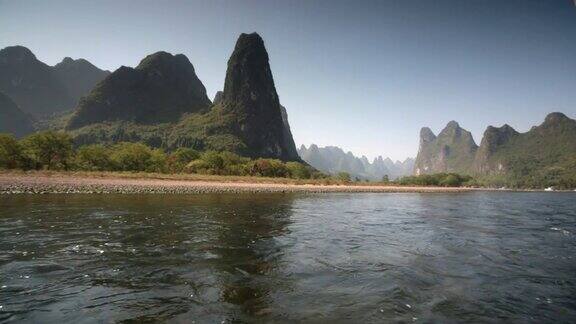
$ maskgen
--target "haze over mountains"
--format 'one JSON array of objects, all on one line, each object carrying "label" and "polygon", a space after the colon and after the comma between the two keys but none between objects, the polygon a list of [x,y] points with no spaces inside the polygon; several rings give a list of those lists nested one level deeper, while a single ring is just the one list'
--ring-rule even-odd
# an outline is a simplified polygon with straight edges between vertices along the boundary
[{"label": "haze over mountains", "polygon": [[307,148],[303,144],[298,150],[300,157],[312,166],[321,171],[331,174],[336,174],[340,172],[347,172],[353,177],[361,179],[366,179],[376,181],[381,181],[385,175],[390,179],[394,179],[411,174],[414,166],[414,159],[409,158],[403,161],[393,161],[389,158],[384,159],[380,155],[371,162],[364,155],[360,158],[356,157],[350,152],[344,152],[341,148],[333,146],[319,147],[313,143]]}]

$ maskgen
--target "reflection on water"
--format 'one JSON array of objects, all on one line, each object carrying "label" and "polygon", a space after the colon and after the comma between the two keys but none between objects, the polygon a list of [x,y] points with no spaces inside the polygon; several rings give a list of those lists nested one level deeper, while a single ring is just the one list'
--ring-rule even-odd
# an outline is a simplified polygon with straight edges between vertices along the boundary
[{"label": "reflection on water", "polygon": [[461,194],[329,194],[307,195],[268,194],[250,195],[60,195],[0,197],[0,321],[55,322],[97,322],[138,321],[204,322],[305,321],[377,322],[388,321],[423,322],[472,321],[567,322],[576,318],[576,197],[572,194],[516,193],[465,193]]}]

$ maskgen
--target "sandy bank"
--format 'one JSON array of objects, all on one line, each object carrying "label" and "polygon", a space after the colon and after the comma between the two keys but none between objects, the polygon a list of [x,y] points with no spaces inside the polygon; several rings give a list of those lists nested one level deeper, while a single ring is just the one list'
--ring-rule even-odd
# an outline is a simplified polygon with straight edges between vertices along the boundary
[{"label": "sandy bank", "polygon": [[61,172],[52,173],[38,172],[0,172],[0,194],[41,193],[168,193],[172,194],[244,192],[378,192],[464,192],[478,189],[464,188],[422,187],[388,186],[378,185],[333,185],[280,183],[267,183],[264,179],[257,182],[217,181],[217,177],[209,180],[171,179],[158,179],[147,177],[143,177],[96,173],[84,173],[80,174]]}]

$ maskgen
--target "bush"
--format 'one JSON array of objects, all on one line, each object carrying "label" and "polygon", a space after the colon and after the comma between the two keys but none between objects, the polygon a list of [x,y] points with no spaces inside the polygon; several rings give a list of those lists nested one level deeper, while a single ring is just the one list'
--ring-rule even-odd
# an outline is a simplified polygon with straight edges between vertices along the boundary
[{"label": "bush", "polygon": [[473,178],[469,176],[456,174],[457,173],[439,173],[437,174],[413,176],[402,177],[396,181],[398,184],[405,185],[428,186],[460,187],[465,184],[474,183]]},{"label": "bush", "polygon": [[193,149],[187,148],[179,148],[168,156],[166,160],[166,168],[167,172],[178,173],[184,171],[186,167],[190,162],[199,158],[201,153]]},{"label": "bush", "polygon": [[282,161],[274,159],[256,159],[258,160],[251,161],[246,165],[246,169],[247,173],[252,176],[273,177],[285,177],[289,174],[288,170],[286,166]]},{"label": "bush", "polygon": [[126,142],[113,145],[110,157],[116,170],[129,171],[147,171],[150,165],[153,153],[152,149],[145,145],[140,143],[130,143]]},{"label": "bush", "polygon": [[82,170],[98,171],[113,170],[113,164],[110,157],[110,150],[106,147],[102,145],[98,144],[94,144],[80,147],[77,151],[76,158],[76,167]]},{"label": "bush", "polygon": [[[285,163],[276,159],[260,159],[254,160],[226,151],[222,152],[210,151],[201,153],[189,148],[180,148],[168,155],[159,149],[153,149],[143,143],[123,142],[110,146],[98,144],[80,146],[74,155],[71,137],[65,133],[50,132],[32,134],[20,142],[10,135],[0,135],[0,168],[73,169],[92,171],[138,171],[164,173],[169,172],[173,173],[186,172],[220,175],[275,177],[289,177],[297,179],[328,179],[328,176],[309,166],[298,162],[289,162]],[[346,173],[343,181],[350,181],[350,176]]]},{"label": "bush", "polygon": [[165,153],[160,149],[153,149],[152,151],[151,149],[151,154],[147,162],[146,163],[146,167],[145,171],[150,172],[163,173],[167,172],[167,157]]},{"label": "bush", "polygon": [[200,155],[200,158],[189,163],[186,168],[186,172],[221,175],[246,175],[246,165],[251,159],[243,157],[231,152],[224,152],[208,151]]},{"label": "bush", "polygon": [[204,163],[206,167],[210,174],[222,174],[224,167],[224,160],[220,153],[215,151],[208,151],[204,153],[203,153],[200,158]]},{"label": "bush", "polygon": [[220,155],[223,161],[223,174],[230,175],[246,175],[246,164],[251,160],[248,158],[242,157],[238,155],[231,152],[221,152]]},{"label": "bush", "polygon": [[47,131],[48,132],[35,133],[23,139],[21,142],[25,164],[27,168],[39,169],[43,168],[51,170],[56,169],[68,169],[73,155],[72,142],[70,135],[61,132]]},{"label": "bush", "polygon": [[14,136],[6,134],[0,134],[0,168],[14,169],[20,167],[22,159],[22,151],[20,146]]},{"label": "bush", "polygon": [[311,174],[310,168],[307,166],[301,163],[297,162],[288,162],[286,163],[286,167],[288,170],[289,175],[291,178],[300,179],[306,179],[310,178]]},{"label": "bush", "polygon": [[201,159],[197,159],[197,160],[192,161],[186,166],[184,170],[189,173],[210,174],[209,169],[210,169],[208,165],[205,161]]},{"label": "bush", "polygon": [[345,182],[349,182],[351,181],[351,177],[349,173],[345,172],[340,172],[334,177],[339,181]]}]

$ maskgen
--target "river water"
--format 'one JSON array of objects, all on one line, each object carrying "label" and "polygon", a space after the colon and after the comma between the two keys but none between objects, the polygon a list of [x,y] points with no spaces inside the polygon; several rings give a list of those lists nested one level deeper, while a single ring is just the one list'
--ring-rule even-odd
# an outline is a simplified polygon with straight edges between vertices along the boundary
[{"label": "river water", "polygon": [[576,321],[576,193],[500,193],[477,192],[441,194],[301,194],[173,195],[74,195],[0,196],[0,322],[71,323],[164,321],[179,323],[307,322],[362,323],[402,322],[410,323],[485,322],[552,323]]}]

